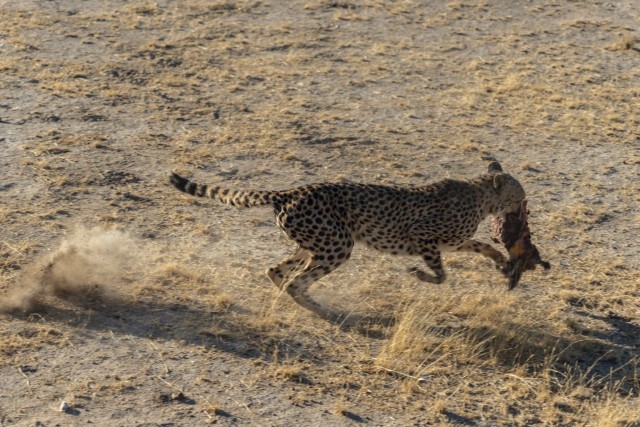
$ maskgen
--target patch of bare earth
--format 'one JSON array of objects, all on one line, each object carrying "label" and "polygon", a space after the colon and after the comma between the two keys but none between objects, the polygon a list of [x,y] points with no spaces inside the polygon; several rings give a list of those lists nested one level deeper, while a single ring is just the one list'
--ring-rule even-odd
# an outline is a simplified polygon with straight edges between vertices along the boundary
[{"label": "patch of bare earth", "polygon": [[[639,4],[635,2],[504,2],[260,1],[34,1],[0,1],[0,375],[0,425],[200,425],[211,423],[226,425],[587,425],[639,425],[640,273],[640,122],[637,115],[640,84]],[[236,188],[279,189],[319,181],[350,181],[420,185],[446,177],[475,176],[488,166],[483,157],[494,157],[522,182],[528,194],[533,241],[553,267],[549,272],[526,272],[513,292],[485,259],[451,254],[444,259],[450,278],[440,286],[416,283],[404,271],[418,259],[395,258],[358,247],[350,262],[312,288],[317,298],[366,319],[350,330],[326,323],[301,309],[269,283],[263,272],[293,250],[276,229],[269,209],[237,210],[179,194],[167,184],[167,172],[174,168],[200,181]],[[480,229],[480,238],[489,241],[490,224]]]}]

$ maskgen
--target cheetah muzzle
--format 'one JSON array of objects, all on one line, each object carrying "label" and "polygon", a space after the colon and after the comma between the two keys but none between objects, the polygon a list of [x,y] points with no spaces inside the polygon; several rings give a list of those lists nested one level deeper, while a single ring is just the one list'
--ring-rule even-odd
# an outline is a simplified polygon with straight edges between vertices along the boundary
[{"label": "cheetah muzzle", "polygon": [[362,242],[380,251],[396,255],[416,255],[422,258],[432,273],[415,268],[410,271],[418,280],[434,283],[442,283],[446,277],[441,258],[441,253],[451,251],[479,253],[491,259],[500,272],[507,266],[507,260],[503,254],[489,244],[472,239],[480,223],[489,215],[496,216],[518,211],[527,194],[516,179],[503,171],[498,162],[491,162],[487,173],[468,180],[447,179],[421,187],[410,187],[337,183],[324,183],[308,185],[284,191],[241,191],[195,183],[175,173],[170,174],[170,182],[179,190],[198,197],[208,197],[237,207],[272,206],[277,225],[297,247],[292,255],[266,271],[267,275],[274,284],[286,292],[300,305],[328,320],[336,320],[340,314],[319,304],[310,297],[308,290],[311,285],[349,260],[355,241]]}]

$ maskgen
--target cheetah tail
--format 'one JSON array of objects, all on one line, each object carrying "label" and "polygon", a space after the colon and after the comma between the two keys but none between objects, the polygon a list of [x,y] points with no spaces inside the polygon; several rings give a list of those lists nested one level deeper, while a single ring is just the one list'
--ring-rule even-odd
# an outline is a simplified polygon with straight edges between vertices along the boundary
[{"label": "cheetah tail", "polygon": [[188,194],[200,197],[208,197],[227,204],[238,207],[251,207],[268,205],[272,204],[276,201],[277,193],[268,191],[245,191],[225,189],[218,186],[209,186],[205,184],[198,184],[175,173],[171,173],[170,178],[170,183],[179,190]]}]

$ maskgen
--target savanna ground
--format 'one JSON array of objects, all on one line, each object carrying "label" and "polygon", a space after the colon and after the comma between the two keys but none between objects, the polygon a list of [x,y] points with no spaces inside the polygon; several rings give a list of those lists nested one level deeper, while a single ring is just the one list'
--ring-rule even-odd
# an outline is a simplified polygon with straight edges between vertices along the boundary
[{"label": "savanna ground", "polygon": [[[350,425],[640,425],[640,278],[640,55],[638,2],[454,1],[141,1],[99,0],[8,1],[0,1],[0,308],[0,426],[8,425]],[[314,293],[325,302],[374,319],[347,330],[318,319],[278,293],[262,272],[293,250],[274,226],[270,209],[239,210],[182,195],[167,185],[167,171],[175,169],[200,181],[250,189],[279,189],[319,181],[349,181],[420,185],[446,177],[474,176],[483,172],[492,156],[521,181],[528,192],[534,242],[554,268],[526,273],[519,287],[508,293],[505,282],[483,258],[453,254],[444,258],[449,280],[440,286],[416,283],[404,270],[419,260],[389,257],[358,246],[352,261],[314,286]],[[488,224],[478,231],[483,240],[491,238]]]}]

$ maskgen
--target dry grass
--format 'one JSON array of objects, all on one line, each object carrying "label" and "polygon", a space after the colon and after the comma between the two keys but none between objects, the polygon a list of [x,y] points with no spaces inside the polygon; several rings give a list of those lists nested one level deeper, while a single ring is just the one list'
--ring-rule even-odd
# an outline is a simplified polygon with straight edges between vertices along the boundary
[{"label": "dry grass", "polygon": [[[590,415],[605,414],[612,401],[621,406],[633,404],[638,387],[638,360],[631,349],[609,345],[606,341],[593,338],[591,329],[587,327],[579,331],[565,327],[572,317],[561,300],[534,301],[521,295],[466,291],[462,294],[431,295],[423,301],[414,302],[401,310],[398,325],[376,359],[377,366],[404,379],[412,393],[441,396],[438,390],[465,390],[472,387],[485,396],[491,395],[494,408],[509,408],[515,402],[527,401],[523,408],[505,410],[500,422],[530,423],[530,413],[538,413],[544,423],[571,423],[581,421],[580,411],[586,411]],[[446,410],[459,411],[459,402],[435,400],[433,404],[441,414]]]},{"label": "dry grass", "polygon": [[[309,316],[286,298],[275,300],[270,287],[247,293],[246,280],[261,282],[257,273],[239,263],[231,276],[228,269],[211,269],[197,263],[196,251],[185,253],[166,263],[160,255],[134,283],[134,300],[125,306],[149,326],[157,325],[154,333],[186,344],[195,341],[205,348],[254,348],[256,360],[253,369],[281,384],[291,383],[305,388],[292,394],[289,399],[301,408],[318,399],[317,394],[330,392],[338,396],[333,413],[351,420],[362,418],[362,407],[372,404],[389,411],[400,405],[436,424],[456,417],[481,418],[497,424],[568,424],[597,421],[599,425],[632,425],[640,421],[634,409],[639,388],[638,361],[632,347],[607,336],[616,319],[605,316],[612,308],[621,319],[633,313],[633,305],[620,305],[616,301],[627,301],[640,291],[636,286],[604,294],[598,284],[585,286],[568,280],[562,286],[563,271],[553,272],[548,281],[560,280],[551,293],[529,288],[510,293],[485,281],[491,269],[473,258],[449,261],[448,266],[454,272],[470,260],[481,271],[452,278],[453,284],[437,288],[403,289],[392,297],[398,302],[390,304],[393,287],[372,289],[364,286],[359,292],[378,313],[397,319],[394,325],[363,324],[360,330],[341,331]],[[47,321],[32,332],[5,331],[0,347],[9,360],[24,361],[26,352],[54,345],[63,348],[73,342],[68,336],[74,329],[74,324],[54,330]],[[105,378],[97,385],[77,388],[75,393],[82,396],[90,390],[99,390],[100,397],[130,395],[140,387],[139,375]],[[605,272],[582,274],[587,283],[614,277],[624,283],[632,282],[615,262],[603,267]],[[156,307],[175,306],[183,307],[160,323],[152,317]],[[210,404],[201,412],[212,419],[225,416],[227,404]],[[262,380],[242,377],[249,390],[258,388]],[[620,319],[621,333],[631,333],[637,327]],[[50,301],[49,316],[55,317],[55,307],[65,303]],[[360,281],[376,283],[377,278],[365,274]],[[115,309],[123,296],[111,295]],[[201,386],[192,386],[183,392],[188,395]],[[83,404],[72,396],[67,401]],[[224,281],[225,291],[216,289]],[[588,317],[575,312],[587,310]],[[457,283],[474,283],[463,288]],[[377,334],[383,340],[367,338]],[[80,303],[78,314],[85,310]]]}]

